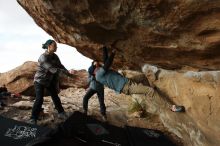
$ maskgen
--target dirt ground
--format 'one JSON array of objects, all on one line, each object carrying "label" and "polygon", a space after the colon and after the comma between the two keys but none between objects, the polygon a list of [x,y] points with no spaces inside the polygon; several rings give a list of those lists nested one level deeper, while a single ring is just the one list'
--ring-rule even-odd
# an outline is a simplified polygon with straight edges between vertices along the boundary
[{"label": "dirt ground", "polygon": [[[162,132],[178,146],[183,146],[183,142],[173,133],[169,132],[167,128],[163,126],[162,122],[160,120],[156,115],[152,115],[147,112],[144,117],[139,117],[134,114],[130,114],[128,117],[128,112],[126,104],[125,98],[120,96],[112,96],[113,92],[108,92],[107,96],[105,100],[107,111],[108,123],[118,126],[123,126],[125,125],[153,129],[158,130]],[[22,99],[13,99],[9,98],[3,101],[7,104],[5,105],[4,110],[0,110],[0,115],[16,120],[20,121],[27,122],[30,117],[33,101],[33,97],[28,97],[22,96]],[[60,95],[63,106],[68,115],[71,115],[75,111],[82,111],[82,104],[81,106],[82,99],[80,96],[84,95],[85,91],[76,89],[70,91],[61,93]],[[50,97],[45,97],[43,105],[44,111],[40,116],[40,120],[41,119],[38,123],[39,125],[46,126],[53,128],[64,121],[58,120],[56,111],[53,106]],[[99,112],[99,105],[97,101],[96,97],[93,97],[89,104],[89,115],[97,119],[102,120]],[[23,101],[19,106],[19,103],[16,107],[14,103],[19,102]],[[121,104],[120,100],[123,100],[124,105]],[[71,99],[68,97],[71,91]]]}]

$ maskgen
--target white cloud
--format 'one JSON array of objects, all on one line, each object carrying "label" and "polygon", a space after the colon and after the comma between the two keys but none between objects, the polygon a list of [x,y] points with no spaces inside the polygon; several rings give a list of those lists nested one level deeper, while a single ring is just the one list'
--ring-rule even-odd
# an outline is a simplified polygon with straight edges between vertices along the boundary
[{"label": "white cloud", "polygon": [[[16,0],[0,0],[0,59],[0,72],[5,72],[14,68],[22,64],[26,61],[37,61],[39,56],[45,51],[41,47],[42,43],[49,39],[53,38],[50,36],[39,27],[37,25],[33,20],[17,2]],[[62,44],[58,44],[57,56],[58,55],[62,63],[67,69],[87,69],[91,62],[91,60],[83,56],[77,52],[75,48]]]}]

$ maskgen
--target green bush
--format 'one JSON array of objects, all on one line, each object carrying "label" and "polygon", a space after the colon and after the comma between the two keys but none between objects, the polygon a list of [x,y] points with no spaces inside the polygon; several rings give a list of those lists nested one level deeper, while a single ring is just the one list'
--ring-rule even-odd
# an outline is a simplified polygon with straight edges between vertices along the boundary
[{"label": "green bush", "polygon": [[142,117],[146,116],[146,112],[147,114],[146,109],[146,104],[142,103],[139,103],[137,100],[133,102],[129,108],[128,112],[131,114],[135,112],[141,112],[142,113],[141,116]]}]

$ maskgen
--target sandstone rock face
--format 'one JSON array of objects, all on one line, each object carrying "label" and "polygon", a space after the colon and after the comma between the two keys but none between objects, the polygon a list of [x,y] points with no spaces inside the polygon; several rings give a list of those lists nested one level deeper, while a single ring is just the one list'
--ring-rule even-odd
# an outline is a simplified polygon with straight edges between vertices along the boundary
[{"label": "sandstone rock face", "polygon": [[35,72],[36,72],[37,67],[37,63],[35,62],[25,62],[24,64],[16,68],[5,73],[0,74],[0,84],[1,86],[5,84],[9,92],[15,93],[19,93],[26,94],[34,95],[33,81]]},{"label": "sandstone rock face", "polygon": [[219,49],[220,43],[220,0],[141,0],[67,0],[63,1],[57,0],[17,0],[22,7],[26,10],[38,25],[55,38],[59,42],[64,43],[77,48],[77,50],[89,58],[101,60],[101,53],[98,48],[104,45],[109,45],[119,48],[115,60],[115,67],[125,68],[139,70],[142,65],[146,63],[157,65],[164,68],[174,69],[186,66],[190,66],[204,70],[212,70],[220,69],[220,53]]},{"label": "sandstone rock face", "polygon": [[[157,90],[165,99],[154,99],[152,100],[146,97],[144,98],[134,94],[133,98],[134,98],[141,103],[147,104],[147,111],[149,112],[158,114],[163,122],[170,130],[183,139],[184,139],[185,145],[193,145],[218,146],[220,142],[220,115],[219,117],[220,107],[219,103],[220,101],[220,95],[219,91],[220,85],[220,71],[208,71],[204,72],[186,71],[177,72],[168,70],[159,69],[156,74],[150,76],[155,76],[155,80],[151,81],[157,89]],[[166,102],[169,100],[178,105],[183,105],[186,109],[186,113],[173,113],[167,109]],[[146,70],[146,68],[142,70],[149,75],[149,72],[153,73],[153,71]]]},{"label": "sandstone rock face", "polygon": [[72,78],[65,76],[61,76],[60,81],[60,85],[61,89],[72,87],[79,88],[87,88],[88,86],[88,82],[87,77],[88,79],[88,74],[86,70],[74,70],[74,76],[75,74],[74,78]]},{"label": "sandstone rock face", "polygon": [[[117,48],[117,53],[115,58],[114,65],[117,68],[140,70],[143,65],[147,63],[170,69],[178,69],[188,66],[202,70],[216,70],[220,69],[220,52],[218,48],[220,44],[220,1],[218,0],[152,0],[67,0],[63,1],[57,0],[34,0],[30,1],[26,0],[17,0],[22,7],[29,13],[36,23],[48,33],[53,36],[56,41],[76,47],[78,51],[88,57],[101,60],[102,52],[98,49],[104,45],[108,45]],[[153,68],[149,68],[154,70],[149,71],[143,70],[149,81],[149,84],[156,87],[159,92],[164,98],[151,99],[140,95],[133,95],[133,99],[143,104],[148,112],[159,115],[164,125],[171,131],[183,139],[185,145],[190,146],[198,146],[202,145],[209,146],[215,146],[219,145],[220,134],[219,104],[220,96],[218,92],[219,86],[219,72],[183,72],[177,72],[161,69],[158,71]],[[173,113],[166,107],[168,100],[186,107],[186,113]],[[138,75],[138,79],[143,78]]]},{"label": "sandstone rock face", "polygon": [[[22,65],[8,72],[0,74],[0,86],[4,85],[5,84],[8,90],[9,91],[13,93],[20,93],[24,95],[36,96],[35,95],[34,87],[33,85],[34,75],[36,71],[37,67],[37,63],[35,62],[27,61],[29,62],[26,62]],[[87,74],[86,70],[81,70],[77,71],[74,71],[75,76],[76,77],[72,78],[65,76],[61,76],[60,81],[60,87],[61,89],[71,87],[86,88],[88,83],[87,82]]]}]

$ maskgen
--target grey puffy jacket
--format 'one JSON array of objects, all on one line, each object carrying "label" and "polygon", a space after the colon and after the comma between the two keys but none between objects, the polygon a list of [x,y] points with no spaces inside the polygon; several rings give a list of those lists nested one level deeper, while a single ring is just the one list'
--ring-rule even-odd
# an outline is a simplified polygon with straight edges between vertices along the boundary
[{"label": "grey puffy jacket", "polygon": [[37,71],[34,77],[34,82],[37,82],[48,87],[49,86],[53,83],[55,87],[58,84],[59,80],[59,73],[62,72],[68,72],[68,70],[62,65],[58,56],[55,53],[49,54],[47,51],[41,55],[38,60],[38,66]]}]

